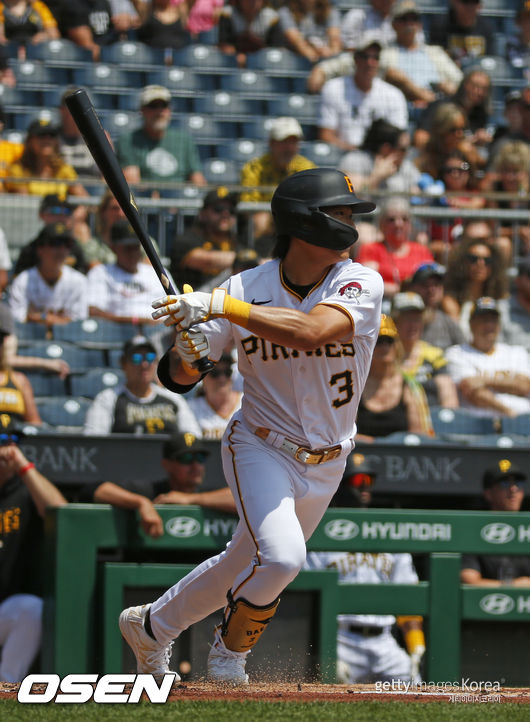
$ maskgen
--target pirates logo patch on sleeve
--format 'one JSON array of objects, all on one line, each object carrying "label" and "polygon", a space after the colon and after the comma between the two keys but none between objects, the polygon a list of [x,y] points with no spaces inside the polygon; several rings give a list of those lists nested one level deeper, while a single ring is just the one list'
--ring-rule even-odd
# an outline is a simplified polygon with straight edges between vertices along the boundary
[{"label": "pirates logo patch on sleeve", "polygon": [[355,300],[360,304],[360,297],[363,295],[370,295],[370,291],[364,289],[360,283],[356,282],[350,282],[344,286],[339,289],[339,295]]}]

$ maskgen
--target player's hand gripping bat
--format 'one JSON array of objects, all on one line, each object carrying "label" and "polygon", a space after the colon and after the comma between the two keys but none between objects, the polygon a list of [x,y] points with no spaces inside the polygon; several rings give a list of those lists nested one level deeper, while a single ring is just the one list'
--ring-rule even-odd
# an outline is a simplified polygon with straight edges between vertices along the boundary
[{"label": "player's hand gripping bat", "polygon": [[[144,225],[139,213],[135,200],[114,152],[104,131],[95,109],[85,90],[77,89],[68,95],[65,99],[66,104],[84,140],[102,175],[133,228],[167,295],[177,294],[169,279]],[[212,368],[213,364],[207,357],[198,360],[195,365],[198,371],[205,373]]]}]

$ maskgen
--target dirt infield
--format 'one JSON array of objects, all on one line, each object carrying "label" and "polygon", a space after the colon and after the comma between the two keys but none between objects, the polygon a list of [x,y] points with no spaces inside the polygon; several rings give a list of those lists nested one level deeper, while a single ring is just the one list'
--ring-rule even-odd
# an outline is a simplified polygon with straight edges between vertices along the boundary
[{"label": "dirt infield", "polygon": [[[413,690],[399,689],[378,692],[375,685],[355,685],[295,683],[285,684],[266,684],[252,683],[246,688],[229,688],[204,682],[187,682],[175,684],[168,701],[224,700],[286,702],[344,702],[351,703],[363,701],[401,701],[405,703],[418,702],[440,702],[472,704],[477,703],[509,703],[530,704],[530,688],[502,688],[498,690],[471,690],[466,688],[435,685],[425,685],[423,689],[417,688]],[[0,700],[16,698],[19,685],[15,684],[0,683]],[[40,692],[39,688],[44,689],[42,685],[34,685],[34,692]]]}]

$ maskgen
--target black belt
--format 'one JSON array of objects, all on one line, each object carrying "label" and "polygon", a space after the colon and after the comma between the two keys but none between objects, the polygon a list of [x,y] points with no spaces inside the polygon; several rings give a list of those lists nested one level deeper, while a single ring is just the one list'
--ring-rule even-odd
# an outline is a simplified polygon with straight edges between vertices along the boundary
[{"label": "black belt", "polygon": [[366,626],[350,624],[347,628],[349,632],[360,635],[366,637],[373,637],[378,636],[382,634],[385,628],[377,626]]}]

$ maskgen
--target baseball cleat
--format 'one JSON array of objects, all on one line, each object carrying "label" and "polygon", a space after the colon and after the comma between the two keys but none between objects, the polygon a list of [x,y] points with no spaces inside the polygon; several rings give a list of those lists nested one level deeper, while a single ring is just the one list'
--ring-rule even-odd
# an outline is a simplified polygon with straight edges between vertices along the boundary
[{"label": "baseball cleat", "polygon": [[216,628],[214,644],[211,647],[208,658],[208,672],[207,677],[209,681],[221,683],[234,686],[248,685],[249,681],[248,675],[245,671],[246,658],[251,650],[241,653],[232,651],[226,648],[221,636],[219,628]]},{"label": "baseball cleat", "polygon": [[169,669],[169,661],[171,654],[172,641],[166,648],[148,635],[144,628],[144,618],[151,605],[147,604],[128,608],[122,611],[119,618],[119,627],[122,635],[134,653],[137,661],[137,674],[151,674],[157,679],[167,674],[174,674],[174,682],[180,681],[179,675]]}]

